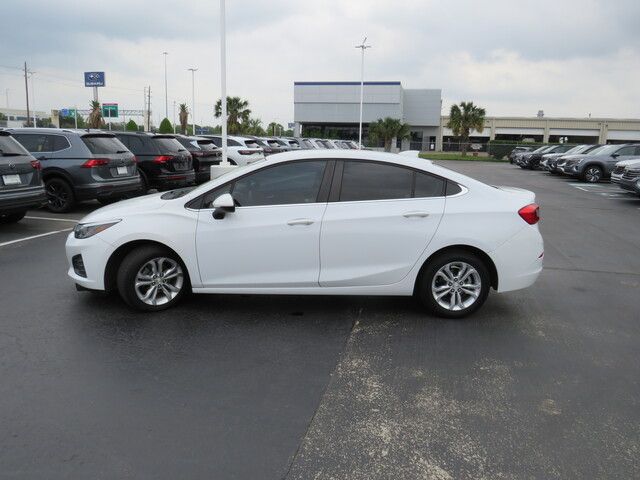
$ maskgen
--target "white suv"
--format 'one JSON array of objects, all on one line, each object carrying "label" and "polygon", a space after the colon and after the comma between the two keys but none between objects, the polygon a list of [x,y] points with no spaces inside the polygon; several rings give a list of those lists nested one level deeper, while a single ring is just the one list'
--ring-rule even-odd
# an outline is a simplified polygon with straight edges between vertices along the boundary
[{"label": "white suv", "polygon": [[[227,154],[228,160],[232,165],[244,166],[265,158],[263,150],[255,140],[250,138],[235,136],[227,136]],[[212,139],[216,146],[222,147],[222,137],[219,135],[201,135],[201,136]]]}]

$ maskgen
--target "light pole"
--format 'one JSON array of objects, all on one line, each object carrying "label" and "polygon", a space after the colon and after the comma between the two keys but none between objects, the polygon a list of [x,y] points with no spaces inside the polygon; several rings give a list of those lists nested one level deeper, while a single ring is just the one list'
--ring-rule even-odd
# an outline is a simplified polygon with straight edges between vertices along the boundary
[{"label": "light pole", "polygon": [[173,104],[173,133],[176,134],[176,102],[174,99]]},{"label": "light pole", "polygon": [[199,69],[195,68],[189,68],[186,70],[191,71],[192,77],[192,107],[191,111],[192,121],[192,133],[195,137],[196,134],[195,127],[195,95],[194,80],[194,76],[195,72]]},{"label": "light pole", "polygon": [[220,0],[220,35],[221,57],[221,99],[222,143],[222,165],[228,166],[227,155],[227,124],[226,79],[226,37],[225,4],[225,0]]},{"label": "light pole", "polygon": [[167,59],[168,51],[167,53],[166,51],[162,53],[164,57],[164,72],[165,94],[165,118],[168,118],[168,98],[167,77]]},{"label": "light pole", "polygon": [[6,104],[6,108],[9,108],[9,93],[10,89],[9,88],[5,88]]},{"label": "light pole", "polygon": [[37,127],[35,104],[35,73],[37,72],[31,71],[30,70],[31,82],[31,95],[33,107],[33,128]]},{"label": "light pole", "polygon": [[364,37],[362,44],[355,47],[361,49],[361,78],[360,101],[359,128],[359,137],[358,148],[362,150],[362,132],[363,110],[363,101],[364,79],[364,54],[366,49],[372,47],[366,44],[367,37]]}]

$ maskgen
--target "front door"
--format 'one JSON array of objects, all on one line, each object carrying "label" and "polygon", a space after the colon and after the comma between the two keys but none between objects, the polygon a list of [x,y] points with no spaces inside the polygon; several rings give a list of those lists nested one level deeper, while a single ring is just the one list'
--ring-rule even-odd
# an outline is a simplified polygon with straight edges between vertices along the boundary
[{"label": "front door", "polygon": [[[318,286],[320,264],[319,253],[319,240],[322,217],[326,208],[326,201],[319,201],[319,194],[327,162],[322,160],[280,163],[260,169],[214,190],[204,199],[204,208],[200,210],[196,235],[196,244],[201,280],[204,287],[253,288],[301,287]],[[222,193],[231,193],[236,204],[235,212],[227,213],[224,218],[217,220],[212,217],[212,202]]]}]

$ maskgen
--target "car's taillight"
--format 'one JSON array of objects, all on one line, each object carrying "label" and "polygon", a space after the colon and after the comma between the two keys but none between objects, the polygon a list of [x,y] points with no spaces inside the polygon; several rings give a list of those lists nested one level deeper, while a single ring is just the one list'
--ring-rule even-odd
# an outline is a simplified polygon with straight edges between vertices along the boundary
[{"label": "car's taillight", "polygon": [[82,164],[83,169],[84,168],[93,168],[106,165],[109,164],[109,159],[101,158],[94,158],[86,161]]},{"label": "car's taillight", "polygon": [[528,223],[528,224],[533,225],[539,222],[540,218],[539,213],[539,206],[534,203],[521,208],[518,212],[522,219]]},{"label": "car's taillight", "polygon": [[166,163],[170,161],[174,158],[173,156],[163,155],[159,155],[154,158],[154,163],[161,164]]},{"label": "car's taillight", "polygon": [[239,150],[238,153],[242,155],[251,155],[257,152],[250,150]]},{"label": "car's taillight", "polygon": [[41,169],[41,165],[40,161],[36,160],[31,160],[30,162],[32,167],[36,170],[40,170]]}]

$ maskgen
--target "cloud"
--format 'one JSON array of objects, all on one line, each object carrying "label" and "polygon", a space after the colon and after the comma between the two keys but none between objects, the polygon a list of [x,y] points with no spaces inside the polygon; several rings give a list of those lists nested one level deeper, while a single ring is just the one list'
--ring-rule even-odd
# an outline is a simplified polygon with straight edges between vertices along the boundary
[{"label": "cloud", "polygon": [[[374,48],[366,52],[366,78],[374,80],[400,80],[408,88],[443,88],[445,111],[450,103],[468,99],[485,106],[490,114],[534,115],[541,107],[549,115],[582,116],[591,111],[594,115],[640,117],[640,98],[634,82],[640,72],[640,31],[636,25],[640,12],[638,0],[491,1],[365,0],[304,2],[289,0],[257,1],[227,0],[228,93],[249,98],[253,112],[265,121],[292,122],[294,80],[351,80],[359,78],[359,53],[354,47],[366,34]],[[173,101],[191,103],[191,77],[186,68],[196,66],[196,121],[213,124],[213,104],[220,94],[218,2],[207,0],[177,2],[168,0],[89,2],[77,0],[24,0],[3,5],[4,26],[0,34],[4,66],[18,66],[26,60],[36,73],[36,107],[40,109],[87,104],[92,93],[82,85],[82,71],[106,70],[108,86],[100,91],[102,100],[119,102],[123,108],[142,108],[143,87],[152,86],[155,121],[164,115],[164,75],[162,51],[168,51],[169,117]],[[22,106],[24,85],[17,70],[0,68],[0,91],[9,88],[12,106]]]}]

